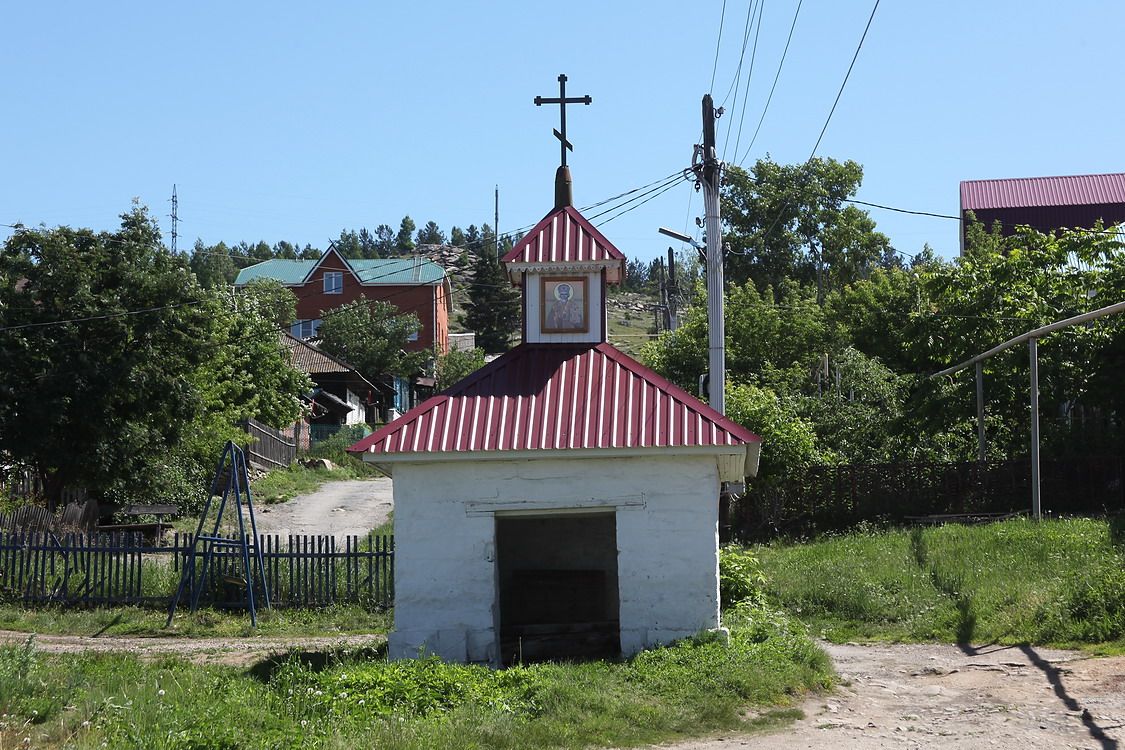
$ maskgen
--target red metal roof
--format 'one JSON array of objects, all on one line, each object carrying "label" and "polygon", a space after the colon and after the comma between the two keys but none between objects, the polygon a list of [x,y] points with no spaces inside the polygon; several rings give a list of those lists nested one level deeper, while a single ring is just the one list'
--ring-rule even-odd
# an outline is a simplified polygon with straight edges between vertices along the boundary
[{"label": "red metal roof", "polygon": [[520,263],[618,261],[623,267],[625,256],[572,206],[564,206],[553,210],[513,247],[502,259],[506,263]]},{"label": "red metal roof", "polygon": [[349,451],[389,454],[516,451],[589,448],[606,449],[744,445],[760,438],[608,344],[529,344],[525,342],[446,391],[431,398],[351,447]]},{"label": "red metal roof", "polygon": [[1108,174],[964,181],[960,185],[961,210],[971,210],[998,208],[1104,204],[1125,203],[1125,173]]}]

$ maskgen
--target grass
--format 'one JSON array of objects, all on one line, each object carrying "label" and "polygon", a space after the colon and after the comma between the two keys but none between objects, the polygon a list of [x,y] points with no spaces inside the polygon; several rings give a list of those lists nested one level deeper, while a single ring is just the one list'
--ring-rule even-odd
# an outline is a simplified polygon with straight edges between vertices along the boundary
[{"label": "grass", "polygon": [[259,612],[259,627],[251,628],[248,614],[203,608],[195,613],[179,610],[171,627],[166,629],[167,610],[134,606],[90,609],[67,609],[56,607],[29,608],[11,604],[0,604],[0,629],[39,634],[92,636],[217,637],[280,636],[326,636],[350,634],[385,633],[390,629],[392,620],[391,612],[372,611],[355,605],[339,605],[318,609],[292,610],[263,610]]},{"label": "grass", "polygon": [[[576,748],[638,745],[733,728],[775,728],[801,715],[789,706],[795,694],[830,685],[831,673],[825,654],[810,641],[803,627],[788,616],[752,606],[733,615],[730,645],[713,638],[701,638],[646,652],[627,662],[520,666],[501,671],[422,660],[389,663],[380,655],[340,652],[314,658],[299,655],[244,671],[231,667],[192,665],[176,658],[145,662],[126,655],[46,655],[29,645],[0,647],[0,747],[17,746],[26,736],[34,747],[255,748]],[[743,719],[747,708],[756,708],[752,722]]]},{"label": "grass", "polygon": [[287,468],[274,470],[252,481],[251,488],[254,500],[259,503],[272,504],[287,502],[297,496],[313,492],[326,482],[370,478],[376,475],[350,462],[331,469],[313,469],[294,464]]},{"label": "grass", "polygon": [[754,548],[768,582],[768,599],[807,622],[813,633],[834,641],[859,640],[1031,643],[1060,646],[1097,646],[1102,650],[1125,650],[1125,536],[1121,532],[1121,522],[1087,519],[1033,521],[1021,519],[980,526],[951,525],[909,530],[863,531],[803,544],[773,544]]}]

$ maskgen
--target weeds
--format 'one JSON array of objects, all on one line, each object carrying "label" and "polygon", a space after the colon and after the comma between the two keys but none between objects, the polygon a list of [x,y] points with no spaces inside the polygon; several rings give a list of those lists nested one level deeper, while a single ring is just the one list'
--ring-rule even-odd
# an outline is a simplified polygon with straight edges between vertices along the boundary
[{"label": "weeds", "polygon": [[1035,521],[1018,519],[980,526],[950,525],[932,528],[850,534],[801,545],[773,545],[755,548],[769,582],[768,598],[805,620],[815,631],[828,639],[938,640],[952,642],[1038,643],[1056,645],[1090,644],[1125,638],[1125,553],[1106,521],[1083,519]]},{"label": "weeds", "polygon": [[767,706],[761,726],[774,726],[797,717],[792,711],[769,711],[768,706],[789,703],[793,694],[827,685],[831,677],[826,658],[795,620],[762,607],[744,605],[733,610],[730,645],[714,637],[701,637],[647,652],[630,661],[535,665],[498,671],[425,659],[393,663],[378,655],[338,653],[316,660],[292,656],[270,670],[245,673],[229,667],[202,667],[171,658],[145,663],[131,656],[43,655],[29,645],[0,648],[0,709],[9,716],[0,728],[0,748],[13,745],[30,735],[32,746],[183,748],[509,748],[585,748],[593,746],[632,746],[744,725],[742,717],[746,705]]}]

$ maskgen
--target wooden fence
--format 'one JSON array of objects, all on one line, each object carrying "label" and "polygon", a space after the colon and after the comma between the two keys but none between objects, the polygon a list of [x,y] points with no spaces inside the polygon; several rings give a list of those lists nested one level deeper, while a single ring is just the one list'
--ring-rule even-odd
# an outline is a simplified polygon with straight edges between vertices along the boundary
[{"label": "wooden fence", "polygon": [[243,427],[252,439],[246,450],[247,457],[250,462],[266,469],[281,468],[287,467],[295,460],[297,442],[295,438],[287,437],[277,430],[253,419],[243,422]]},{"label": "wooden fence", "polygon": [[[176,534],[166,543],[149,544],[137,533],[102,535],[0,532],[0,598],[31,604],[52,603],[69,606],[150,605],[168,606],[175,591],[182,571],[194,553],[197,571],[202,568],[202,546],[193,552],[192,534]],[[281,608],[321,607],[341,603],[358,604],[373,610],[393,607],[394,552],[393,536],[348,536],[340,543],[335,537],[262,535],[259,539],[272,605]],[[245,593],[240,548],[215,549],[201,601],[219,606],[241,604]]]},{"label": "wooden fence", "polygon": [[[781,481],[750,486],[749,492],[737,502],[731,516],[731,533],[736,539],[753,540],[782,536],[806,536],[847,529],[863,521],[879,523],[904,523],[912,517],[942,514],[1007,513],[1026,511],[1031,506],[1030,465],[1028,460],[927,464],[892,464],[813,466]],[[1042,505],[1044,512],[1058,515],[1114,513],[1125,509],[1125,473],[1121,457],[1091,457],[1041,461]]]}]

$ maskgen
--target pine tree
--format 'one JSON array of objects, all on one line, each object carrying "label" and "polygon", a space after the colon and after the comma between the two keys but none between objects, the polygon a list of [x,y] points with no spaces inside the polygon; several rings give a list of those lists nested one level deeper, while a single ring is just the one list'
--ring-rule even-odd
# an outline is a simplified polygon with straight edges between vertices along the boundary
[{"label": "pine tree", "polygon": [[413,237],[415,231],[416,225],[409,215],[403,217],[400,227],[395,239],[395,246],[398,253],[403,255],[410,254],[415,248],[415,243]]},{"label": "pine tree", "polygon": [[493,248],[486,247],[479,249],[477,261],[474,266],[474,277],[468,288],[469,299],[461,322],[469,329],[476,332],[476,345],[490,353],[498,353],[510,349],[512,335],[518,330],[521,317],[520,297],[518,291],[514,288]]}]

